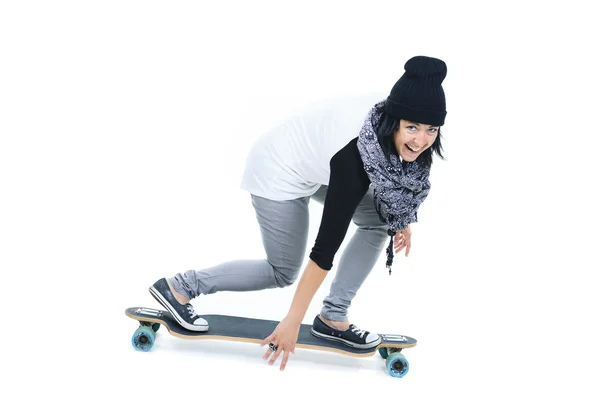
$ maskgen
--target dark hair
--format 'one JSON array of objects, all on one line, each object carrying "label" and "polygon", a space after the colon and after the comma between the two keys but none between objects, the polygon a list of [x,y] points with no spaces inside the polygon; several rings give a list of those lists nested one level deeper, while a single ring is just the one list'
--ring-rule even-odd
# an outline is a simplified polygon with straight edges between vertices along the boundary
[{"label": "dark hair", "polygon": [[[384,111],[385,105],[385,101],[375,107],[372,123],[375,128],[375,132],[379,142],[386,157],[389,159],[391,154],[398,156],[394,141],[394,133],[399,129],[400,121]],[[441,159],[445,159],[442,154],[443,149],[441,141],[442,136],[440,127],[437,136],[432,146],[424,151],[416,160],[423,167],[429,168],[433,161],[432,156],[434,151]]]}]

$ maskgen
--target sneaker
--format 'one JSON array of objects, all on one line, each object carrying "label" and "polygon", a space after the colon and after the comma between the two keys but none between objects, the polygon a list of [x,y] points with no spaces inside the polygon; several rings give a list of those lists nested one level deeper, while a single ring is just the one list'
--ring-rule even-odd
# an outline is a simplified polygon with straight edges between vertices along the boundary
[{"label": "sneaker", "polygon": [[367,349],[375,347],[381,343],[381,338],[378,334],[369,332],[364,330],[361,330],[353,324],[350,325],[349,329],[344,331],[338,330],[328,325],[317,315],[314,320],[313,325],[310,332],[315,336],[328,340],[338,341],[355,348]]},{"label": "sneaker", "polygon": [[189,330],[198,331],[207,331],[209,326],[207,321],[196,314],[192,305],[188,303],[184,305],[180,303],[175,298],[165,278],[162,278],[153,284],[149,289],[150,292],[157,301],[170,312],[181,326]]}]

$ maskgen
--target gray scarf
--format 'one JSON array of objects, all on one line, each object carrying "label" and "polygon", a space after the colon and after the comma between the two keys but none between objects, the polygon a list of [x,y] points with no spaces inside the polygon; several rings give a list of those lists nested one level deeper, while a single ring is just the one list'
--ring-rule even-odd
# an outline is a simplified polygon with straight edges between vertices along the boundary
[{"label": "gray scarf", "polygon": [[373,127],[373,120],[381,117],[375,115],[375,106],[370,111],[365,120],[358,137],[358,147],[364,166],[374,190],[374,205],[379,215],[381,221],[388,224],[388,233],[390,240],[387,250],[387,265],[390,275],[393,258],[393,238],[397,231],[406,229],[409,224],[417,221],[417,212],[420,205],[426,198],[430,190],[429,175],[429,168],[422,167],[416,162],[403,162],[399,157],[392,155],[391,161],[385,157]]}]

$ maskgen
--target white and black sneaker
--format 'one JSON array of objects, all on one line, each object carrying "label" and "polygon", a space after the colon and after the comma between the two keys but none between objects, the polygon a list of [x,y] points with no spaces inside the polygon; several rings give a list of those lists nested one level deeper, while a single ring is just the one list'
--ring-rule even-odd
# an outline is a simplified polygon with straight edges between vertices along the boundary
[{"label": "white and black sneaker", "polygon": [[170,312],[181,326],[189,330],[198,331],[207,331],[209,327],[208,322],[196,314],[193,307],[190,303],[183,305],[174,297],[165,278],[162,278],[153,284],[149,289],[152,296],[164,307]]},{"label": "white and black sneaker", "polygon": [[353,324],[350,325],[349,329],[344,331],[338,330],[328,325],[317,315],[314,320],[311,330],[311,333],[315,336],[329,340],[338,341],[352,347],[356,348],[367,349],[375,347],[381,343],[381,338],[378,334],[363,330],[360,329]]}]

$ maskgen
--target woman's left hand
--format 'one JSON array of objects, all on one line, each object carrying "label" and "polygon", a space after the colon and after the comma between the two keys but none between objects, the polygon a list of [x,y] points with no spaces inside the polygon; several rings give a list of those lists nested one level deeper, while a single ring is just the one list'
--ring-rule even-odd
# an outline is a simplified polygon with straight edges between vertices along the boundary
[{"label": "woman's left hand", "polygon": [[406,248],[405,256],[408,256],[411,246],[411,235],[410,224],[406,229],[397,232],[394,238],[394,245],[395,253],[399,253],[402,249]]}]

